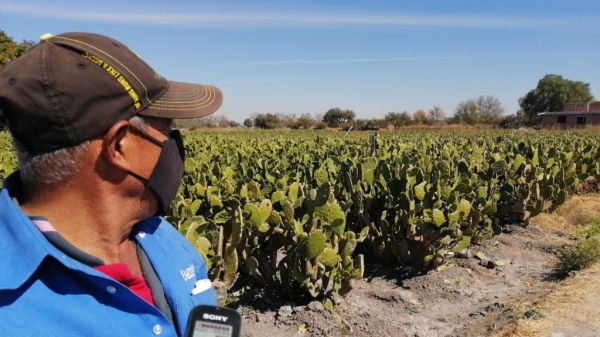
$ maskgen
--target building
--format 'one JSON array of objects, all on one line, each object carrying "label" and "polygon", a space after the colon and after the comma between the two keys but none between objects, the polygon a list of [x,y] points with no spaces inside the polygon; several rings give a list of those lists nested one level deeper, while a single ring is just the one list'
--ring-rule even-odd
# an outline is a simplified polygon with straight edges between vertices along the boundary
[{"label": "building", "polygon": [[548,127],[553,126],[561,128],[567,128],[582,127],[586,125],[600,125],[600,101],[589,103],[570,103],[564,105],[563,111],[557,112],[545,112],[539,113],[537,114],[542,117],[541,127]]}]

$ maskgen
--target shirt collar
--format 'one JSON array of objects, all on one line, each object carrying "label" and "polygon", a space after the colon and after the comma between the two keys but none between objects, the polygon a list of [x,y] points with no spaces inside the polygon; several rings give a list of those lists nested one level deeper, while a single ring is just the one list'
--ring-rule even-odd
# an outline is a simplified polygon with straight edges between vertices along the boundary
[{"label": "shirt collar", "polygon": [[[19,171],[15,171],[4,180],[2,189],[0,191],[0,270],[8,271],[0,275],[0,290],[13,290],[18,288],[28,280],[48,256],[53,257],[67,267],[73,270],[78,270],[99,275],[104,274],[95,273],[92,268],[68,256],[48,241],[27,215],[18,206],[17,198],[23,185]],[[163,219],[159,217],[151,217],[133,226],[132,235],[143,237],[148,234],[152,235],[159,231]]]},{"label": "shirt collar", "polygon": [[38,268],[46,257],[50,256],[55,258],[66,266],[72,269],[80,270],[86,266],[68,257],[48,241],[25,213],[19,207],[12,198],[16,198],[23,184],[20,176],[20,172],[16,171],[4,180],[4,184],[0,194],[0,241],[0,270],[6,271],[0,277],[0,290],[13,290],[18,288],[28,280]]}]

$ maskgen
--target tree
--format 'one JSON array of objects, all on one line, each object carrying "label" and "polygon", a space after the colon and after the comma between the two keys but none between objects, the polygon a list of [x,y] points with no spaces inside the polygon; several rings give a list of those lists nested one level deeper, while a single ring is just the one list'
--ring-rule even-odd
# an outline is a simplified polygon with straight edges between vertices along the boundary
[{"label": "tree", "polygon": [[2,30],[0,30],[0,68],[29,51],[29,50],[35,46],[35,42],[33,41],[24,40],[21,42],[16,42]]},{"label": "tree", "polygon": [[388,112],[383,118],[387,125],[392,125],[394,128],[394,130],[398,130],[399,125],[396,125],[396,122],[400,116],[400,114],[396,112]]},{"label": "tree", "polygon": [[327,128],[327,123],[323,122],[317,122],[314,127],[315,130],[326,130]]},{"label": "tree", "polygon": [[243,125],[246,127],[250,128],[254,126],[254,123],[252,119],[248,118],[244,120]]},{"label": "tree", "polygon": [[226,127],[230,126],[230,123],[226,116],[222,115],[209,115],[204,117],[189,119],[177,119],[173,121],[174,127],[184,129],[189,129],[193,130],[199,128],[207,128],[222,127]]},{"label": "tree", "polygon": [[301,117],[296,120],[292,126],[293,129],[304,129],[308,130],[309,129],[315,124],[315,119],[314,121],[309,113],[307,114],[302,114]]},{"label": "tree", "polygon": [[482,123],[493,123],[498,121],[504,112],[504,108],[498,98],[491,96],[479,96],[479,97],[460,102],[457,107],[455,113],[455,120],[461,123],[471,124]]},{"label": "tree", "polygon": [[505,109],[499,99],[495,97],[489,95],[487,96],[479,96],[476,100],[476,105],[479,113],[486,119],[491,119],[500,117],[504,114]]},{"label": "tree", "polygon": [[289,128],[293,128],[295,124],[297,119],[295,114],[289,114],[277,113],[276,115],[280,122],[283,127]]},{"label": "tree", "polygon": [[395,130],[396,130],[401,127],[410,125],[413,123],[411,117],[409,116],[407,111],[402,112],[404,113],[392,112],[388,112],[384,118],[384,119],[388,125],[393,125]]},{"label": "tree", "polygon": [[586,103],[591,102],[595,99],[591,92],[590,84],[579,81],[575,81],[563,78],[561,75],[552,74],[548,74],[538,81],[537,87],[519,99],[519,104],[523,112],[528,119],[531,125],[540,121],[540,117],[536,113],[543,112],[553,112],[562,111],[565,103]]},{"label": "tree", "polygon": [[427,114],[424,110],[420,109],[413,114],[413,118],[416,124],[426,124],[427,122]]},{"label": "tree", "polygon": [[375,118],[368,120],[366,123],[365,129],[368,130],[378,130],[386,127],[387,125],[386,121],[384,119],[380,119]]},{"label": "tree", "polygon": [[220,116],[219,120],[218,121],[218,126],[222,128],[225,128],[230,126],[230,122],[229,121],[225,116]]},{"label": "tree", "polygon": [[241,125],[237,122],[232,120],[230,121],[229,122],[229,126],[232,127],[238,127]]},{"label": "tree", "polygon": [[[22,42],[16,42],[2,30],[0,30],[0,68],[29,51],[36,43],[32,41],[23,40]],[[0,110],[0,132],[5,131],[6,127],[2,116],[2,112]]]},{"label": "tree", "polygon": [[434,124],[440,123],[440,122],[444,121],[445,117],[445,113],[443,112],[442,108],[438,106],[434,106],[433,108],[428,111],[427,120],[428,118],[429,123]]},{"label": "tree", "polygon": [[192,122],[195,122],[193,126],[194,127],[205,127],[212,128],[217,126],[218,122],[217,117],[214,115],[210,115],[202,117],[193,119]]},{"label": "tree", "polygon": [[407,111],[405,111],[400,114],[400,118],[399,120],[400,126],[408,126],[413,125],[414,122],[413,121],[411,117]]},{"label": "tree", "polygon": [[281,126],[281,122],[278,116],[274,114],[268,113],[266,114],[258,114],[255,119],[255,126],[259,128],[266,129],[273,129],[277,128]]},{"label": "tree", "polygon": [[355,117],[355,113],[351,110],[343,110],[337,107],[328,110],[324,115],[322,121],[327,123],[331,127],[336,127],[341,124],[353,121]]},{"label": "tree", "polygon": [[324,114],[322,113],[316,113],[313,118],[314,119],[316,123],[322,122],[323,120]]}]

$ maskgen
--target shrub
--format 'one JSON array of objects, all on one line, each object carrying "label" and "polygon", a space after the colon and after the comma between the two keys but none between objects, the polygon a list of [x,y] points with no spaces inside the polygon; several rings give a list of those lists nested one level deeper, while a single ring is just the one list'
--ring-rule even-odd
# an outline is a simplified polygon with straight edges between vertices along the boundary
[{"label": "shrub", "polygon": [[600,262],[600,219],[597,219],[582,232],[581,239],[576,246],[563,249],[562,256],[562,263],[560,267],[560,272],[563,274],[568,274],[574,271],[578,271],[586,269],[599,262]]},{"label": "shrub", "polygon": [[291,127],[294,129],[303,129],[307,130],[311,128],[315,123],[315,121],[311,118],[304,116],[301,117],[295,121]]},{"label": "shrub", "polygon": [[319,122],[315,124],[314,129],[317,130],[323,130],[327,129],[327,123],[323,122]]},{"label": "shrub", "polygon": [[269,114],[261,114],[257,115],[255,119],[255,123],[254,123],[256,127],[264,129],[274,129],[280,127],[281,127],[281,121],[277,115],[272,114],[268,113]]}]

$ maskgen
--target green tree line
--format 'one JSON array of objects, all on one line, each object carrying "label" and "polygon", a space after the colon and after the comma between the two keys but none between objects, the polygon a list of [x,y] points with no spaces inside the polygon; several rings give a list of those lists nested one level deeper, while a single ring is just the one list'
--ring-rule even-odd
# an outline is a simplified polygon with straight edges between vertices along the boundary
[{"label": "green tree line", "polygon": [[[4,67],[8,63],[24,54],[32,48],[35,44],[35,42],[27,40],[24,40],[20,42],[16,42],[12,37],[7,35],[4,31],[0,29],[0,68]],[[0,132],[5,130],[4,120],[2,116],[2,112],[0,110]]]}]

